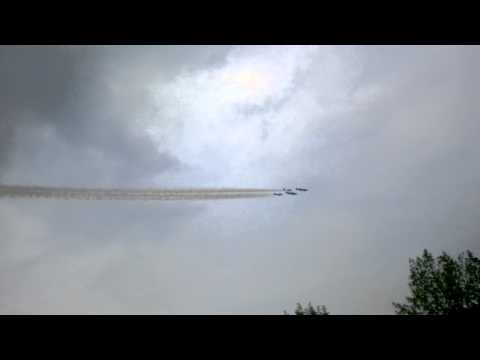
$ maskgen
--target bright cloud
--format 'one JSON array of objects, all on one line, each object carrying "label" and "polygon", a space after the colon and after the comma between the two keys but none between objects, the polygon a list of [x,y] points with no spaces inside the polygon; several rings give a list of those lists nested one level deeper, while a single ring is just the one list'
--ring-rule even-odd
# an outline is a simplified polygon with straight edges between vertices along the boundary
[{"label": "bright cloud", "polygon": [[315,56],[330,49],[311,46],[275,46],[261,47],[235,47],[227,56],[223,66],[181,74],[170,83],[152,87],[158,106],[158,112],[148,129],[162,151],[170,151],[189,166],[205,173],[212,183],[252,183],[275,181],[272,171],[258,171],[267,155],[275,162],[275,157],[283,158],[302,137],[306,122],[311,120],[304,107],[299,107],[298,103],[304,104],[318,115],[321,111],[311,94],[301,90],[295,85],[304,80]]}]

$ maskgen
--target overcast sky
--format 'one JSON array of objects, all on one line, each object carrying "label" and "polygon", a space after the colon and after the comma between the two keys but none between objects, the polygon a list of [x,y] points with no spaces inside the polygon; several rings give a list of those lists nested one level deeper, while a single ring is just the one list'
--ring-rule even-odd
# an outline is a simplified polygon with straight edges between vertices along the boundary
[{"label": "overcast sky", "polygon": [[294,309],[296,302],[323,304],[334,314],[393,314],[392,301],[402,301],[408,292],[408,258],[419,255],[425,247],[438,255],[442,249],[452,254],[468,249],[480,253],[480,121],[480,47],[471,46],[218,46],[18,47],[0,46],[0,184],[53,186],[264,187],[304,186],[311,190],[301,196],[211,201],[131,202],[0,199],[0,313],[280,314]]}]

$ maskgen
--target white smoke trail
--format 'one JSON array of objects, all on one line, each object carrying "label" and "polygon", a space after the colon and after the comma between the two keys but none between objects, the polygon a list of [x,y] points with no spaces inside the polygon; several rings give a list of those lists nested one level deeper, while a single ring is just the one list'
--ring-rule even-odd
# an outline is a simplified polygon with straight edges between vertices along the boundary
[{"label": "white smoke trail", "polygon": [[271,196],[274,191],[279,191],[279,189],[256,189],[252,188],[238,189],[233,188],[173,189],[137,189],[77,188],[55,187],[28,186],[6,185],[0,185],[0,198],[6,197],[65,199],[88,200],[209,200],[220,199],[251,198]]}]

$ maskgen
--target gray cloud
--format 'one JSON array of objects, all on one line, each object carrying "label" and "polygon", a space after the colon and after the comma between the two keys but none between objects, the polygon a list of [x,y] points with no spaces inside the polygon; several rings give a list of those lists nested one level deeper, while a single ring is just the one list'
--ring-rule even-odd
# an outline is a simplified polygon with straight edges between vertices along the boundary
[{"label": "gray cloud", "polygon": [[306,186],[312,191],[297,198],[220,201],[213,203],[131,203],[0,200],[0,313],[277,313],[292,309],[297,301],[325,304],[334,313],[393,313],[391,302],[401,300],[407,292],[408,260],[425,249],[455,253],[468,248],[479,253],[480,168],[477,145],[480,79],[478,47],[358,46],[313,48],[217,47],[0,47],[0,178],[3,182],[60,186],[198,185],[255,187]]},{"label": "gray cloud", "polygon": [[[1,166],[13,157],[12,152],[16,151],[15,168],[24,160],[22,156],[37,156],[37,164],[44,163],[49,172],[54,168],[51,159],[68,162],[68,157],[51,156],[59,152],[72,152],[71,164],[58,164],[59,171],[72,175],[65,181],[72,181],[95,170],[96,178],[88,177],[88,183],[119,181],[123,183],[134,183],[143,177],[150,177],[161,170],[180,166],[173,154],[158,153],[150,139],[140,132],[134,132],[131,125],[153,111],[146,89],[149,77],[155,76],[167,79],[175,69],[189,68],[185,62],[193,48],[169,48],[162,51],[149,47],[137,49],[121,47],[1,47],[0,52],[1,83],[0,95],[2,99],[1,122]],[[202,51],[195,51],[201,61],[215,62],[215,52],[209,48]],[[143,61],[134,61],[139,52],[143,55]],[[106,169],[95,166],[99,161]],[[81,170],[76,171],[74,164]]]}]

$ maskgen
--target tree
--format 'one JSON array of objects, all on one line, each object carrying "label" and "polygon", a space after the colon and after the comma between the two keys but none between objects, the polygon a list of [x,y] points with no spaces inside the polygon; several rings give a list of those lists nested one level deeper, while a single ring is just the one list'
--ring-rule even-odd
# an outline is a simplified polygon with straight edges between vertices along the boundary
[{"label": "tree", "polygon": [[[310,302],[309,302],[307,306],[305,308],[299,303],[297,303],[297,306],[294,313],[296,315],[329,315],[327,309],[324,304],[321,307],[317,305],[315,309]],[[286,315],[290,315],[285,311],[284,314]]]},{"label": "tree", "polygon": [[420,314],[426,315],[455,314],[480,314],[480,259],[474,256],[471,251],[459,254],[456,260],[444,252],[435,259],[432,254],[425,249],[422,256],[409,260],[410,269],[409,284],[411,295],[406,297],[406,304],[393,303],[397,314],[407,315]]}]

